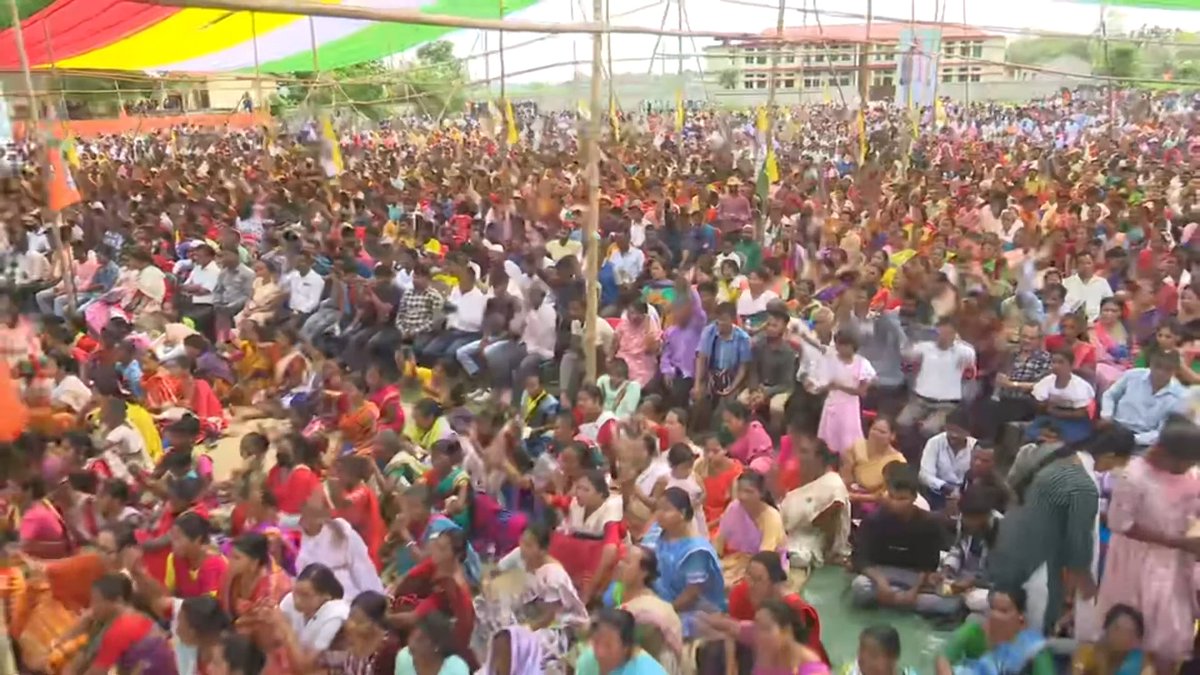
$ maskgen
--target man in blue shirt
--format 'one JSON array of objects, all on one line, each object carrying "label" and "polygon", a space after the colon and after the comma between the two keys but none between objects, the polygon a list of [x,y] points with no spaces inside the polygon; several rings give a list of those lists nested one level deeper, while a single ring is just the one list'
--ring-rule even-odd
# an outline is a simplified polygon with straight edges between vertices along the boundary
[{"label": "man in blue shirt", "polygon": [[737,309],[733,303],[723,303],[716,308],[716,320],[705,327],[701,333],[695,371],[695,382],[693,388],[693,398],[697,403],[706,402],[711,406],[710,410],[715,412],[724,401],[735,399],[740,390],[744,387],[752,358],[751,340],[747,332],[734,324]]},{"label": "man in blue shirt", "polygon": [[1155,353],[1150,359],[1149,368],[1135,368],[1129,370],[1103,394],[1098,426],[1132,434],[1133,442],[1140,447],[1148,447],[1155,443],[1168,416],[1177,410],[1186,394],[1186,389],[1175,379],[1174,374],[1179,366],[1180,358],[1176,351]]}]

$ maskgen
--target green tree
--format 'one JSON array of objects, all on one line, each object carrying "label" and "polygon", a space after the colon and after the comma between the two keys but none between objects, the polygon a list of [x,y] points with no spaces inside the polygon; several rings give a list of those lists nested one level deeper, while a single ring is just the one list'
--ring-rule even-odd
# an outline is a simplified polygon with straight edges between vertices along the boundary
[{"label": "green tree", "polygon": [[1073,38],[1052,37],[1048,38],[1035,38],[1016,40],[1008,46],[1006,58],[1010,62],[1028,65],[1043,65],[1063,56],[1073,56],[1090,62],[1092,58],[1089,43],[1089,38],[1085,37]]},{"label": "green tree", "polygon": [[737,71],[733,69],[726,69],[718,72],[718,82],[721,87],[725,89],[735,89],[737,85]]},{"label": "green tree", "polygon": [[1140,67],[1140,56],[1137,46],[1129,43],[1101,45],[1097,48],[1094,63],[1094,71],[1099,74],[1113,77],[1130,78],[1138,76]]}]

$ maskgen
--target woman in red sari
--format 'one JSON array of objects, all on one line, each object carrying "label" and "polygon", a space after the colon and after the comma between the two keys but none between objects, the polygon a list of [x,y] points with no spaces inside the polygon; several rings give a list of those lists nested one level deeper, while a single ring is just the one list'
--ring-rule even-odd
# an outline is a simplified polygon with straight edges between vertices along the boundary
[{"label": "woman in red sari", "polygon": [[366,481],[373,475],[370,458],[354,455],[347,455],[338,459],[334,471],[334,480],[329,482],[330,497],[335,509],[334,517],[345,519],[362,537],[377,571],[381,570],[380,551],[387,529],[382,517],[378,498]]},{"label": "woman in red sari", "polygon": [[270,542],[265,535],[258,533],[247,533],[236,539],[231,550],[229,570],[217,596],[223,608],[233,620],[238,632],[250,637],[269,658],[264,673],[275,675],[289,672],[285,649],[269,618],[292,588],[292,578],[272,559]]},{"label": "woman in red sari", "polygon": [[378,429],[390,429],[399,434],[404,433],[405,417],[402,405],[402,392],[398,383],[389,383],[384,377],[381,368],[376,364],[372,364],[367,370],[365,374],[367,388],[369,393],[368,400],[375,404],[379,412]]},{"label": "woman in red sari", "polygon": [[478,666],[471,654],[470,641],[475,623],[475,612],[472,592],[465,575],[464,567],[467,551],[467,542],[461,530],[448,530],[429,542],[427,558],[408,571],[391,590],[393,599],[392,611],[388,616],[389,624],[406,636],[420,618],[437,611],[454,618],[453,640],[458,653],[467,656],[473,673]]},{"label": "woman in red sari", "polygon": [[153,410],[160,412],[169,408],[184,408],[191,412],[201,423],[202,437],[216,437],[223,433],[229,425],[229,417],[209,383],[205,380],[193,376],[191,359],[181,358],[167,363],[146,382],[148,406]]}]

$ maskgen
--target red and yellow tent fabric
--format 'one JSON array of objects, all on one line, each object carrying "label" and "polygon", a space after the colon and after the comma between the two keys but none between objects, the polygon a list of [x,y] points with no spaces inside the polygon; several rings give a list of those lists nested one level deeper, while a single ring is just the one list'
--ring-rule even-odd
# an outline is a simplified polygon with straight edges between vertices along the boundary
[{"label": "red and yellow tent fabric", "polygon": [[[265,13],[233,12],[222,10],[165,7],[124,0],[54,0],[21,22],[30,63],[36,68],[98,69],[161,72],[212,72],[253,71],[256,45],[261,71],[275,73],[312,70],[311,35],[315,32],[319,64],[326,70],[379,59],[442,37],[452,29],[348,19]],[[496,0],[318,0],[322,3],[383,9],[404,9],[474,18],[497,18],[500,10]],[[0,70],[19,70],[21,64],[12,27],[0,32]],[[540,0],[506,0],[505,9],[509,13],[529,7]]]}]

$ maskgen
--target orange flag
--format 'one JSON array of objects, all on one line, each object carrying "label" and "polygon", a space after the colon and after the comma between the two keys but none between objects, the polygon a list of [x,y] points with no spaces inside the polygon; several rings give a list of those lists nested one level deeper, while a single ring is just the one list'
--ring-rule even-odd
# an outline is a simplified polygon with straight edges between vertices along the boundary
[{"label": "orange flag", "polygon": [[80,202],[81,198],[73,178],[63,160],[61,149],[56,145],[48,150],[51,176],[50,175],[48,206],[51,211],[58,212],[73,204]]},{"label": "orange flag", "polygon": [[0,422],[0,442],[11,443],[23,432],[28,421],[28,410],[22,401],[17,385],[12,376],[10,367],[6,360],[0,358],[0,404],[6,412]]}]

